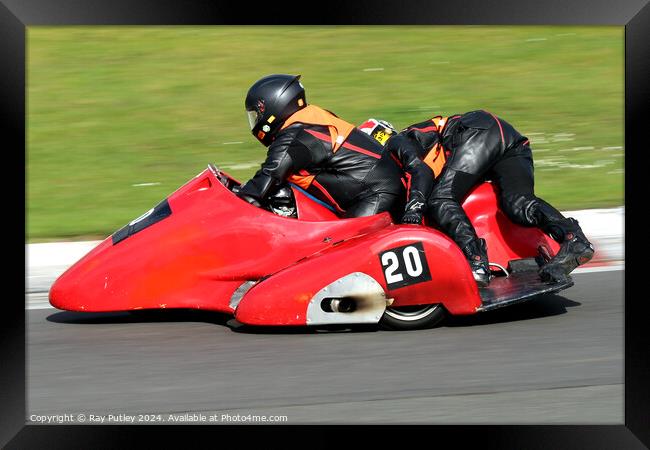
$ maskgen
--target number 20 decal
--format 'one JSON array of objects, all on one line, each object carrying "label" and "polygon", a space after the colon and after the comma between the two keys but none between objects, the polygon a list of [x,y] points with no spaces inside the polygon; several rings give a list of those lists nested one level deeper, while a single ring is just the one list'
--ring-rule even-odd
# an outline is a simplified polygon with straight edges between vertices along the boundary
[{"label": "number 20 decal", "polygon": [[422,282],[431,280],[431,277],[422,243],[418,242],[409,245],[393,248],[380,253],[380,260],[388,289],[394,289]]}]

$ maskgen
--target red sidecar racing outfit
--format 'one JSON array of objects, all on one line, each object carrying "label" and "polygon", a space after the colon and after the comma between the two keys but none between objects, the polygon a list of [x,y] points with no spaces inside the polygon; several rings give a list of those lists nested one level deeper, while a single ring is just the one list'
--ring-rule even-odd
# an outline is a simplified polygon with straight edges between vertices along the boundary
[{"label": "red sidecar racing outfit", "polygon": [[382,145],[337,116],[315,105],[309,105],[289,116],[269,147],[266,159],[253,178],[243,185],[239,193],[261,202],[274,189],[284,181],[292,182],[331,206],[343,217],[355,217],[366,216],[388,211],[395,217],[400,217],[406,190],[401,180],[402,172],[389,155],[383,151]]}]

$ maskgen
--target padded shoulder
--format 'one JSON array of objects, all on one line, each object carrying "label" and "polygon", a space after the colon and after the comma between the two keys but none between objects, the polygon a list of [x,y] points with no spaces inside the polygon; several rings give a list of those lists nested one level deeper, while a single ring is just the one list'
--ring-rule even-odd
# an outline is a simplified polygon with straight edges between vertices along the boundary
[{"label": "padded shoulder", "polygon": [[463,126],[467,128],[482,129],[489,129],[497,124],[496,119],[492,115],[485,111],[481,110],[476,110],[478,111],[473,111],[463,114],[459,119]]}]

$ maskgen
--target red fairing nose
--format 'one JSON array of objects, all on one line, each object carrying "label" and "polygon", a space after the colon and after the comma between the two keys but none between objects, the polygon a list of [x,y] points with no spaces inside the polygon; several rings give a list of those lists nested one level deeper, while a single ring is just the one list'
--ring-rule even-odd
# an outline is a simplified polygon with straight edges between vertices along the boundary
[{"label": "red fairing nose", "polygon": [[[302,220],[280,216],[251,205],[231,192],[216,175],[216,169],[208,168],[176,191],[158,205],[109,237],[60,276],[50,290],[50,303],[60,309],[79,311],[111,311],[156,308],[197,308],[233,313],[229,301],[236,289],[247,281],[260,279],[344,239],[387,226],[391,223],[387,214],[355,219],[339,220],[323,207],[302,196],[295,197]],[[324,211],[319,217],[316,206]],[[219,176],[228,176],[220,171]]]}]

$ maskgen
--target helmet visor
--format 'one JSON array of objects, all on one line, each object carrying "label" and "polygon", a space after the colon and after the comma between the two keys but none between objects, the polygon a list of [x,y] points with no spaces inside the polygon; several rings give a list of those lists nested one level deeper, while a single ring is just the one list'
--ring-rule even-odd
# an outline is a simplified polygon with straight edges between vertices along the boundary
[{"label": "helmet visor", "polygon": [[259,115],[260,114],[256,111],[252,111],[246,110],[247,114],[249,123],[251,130],[254,128],[258,121]]}]

